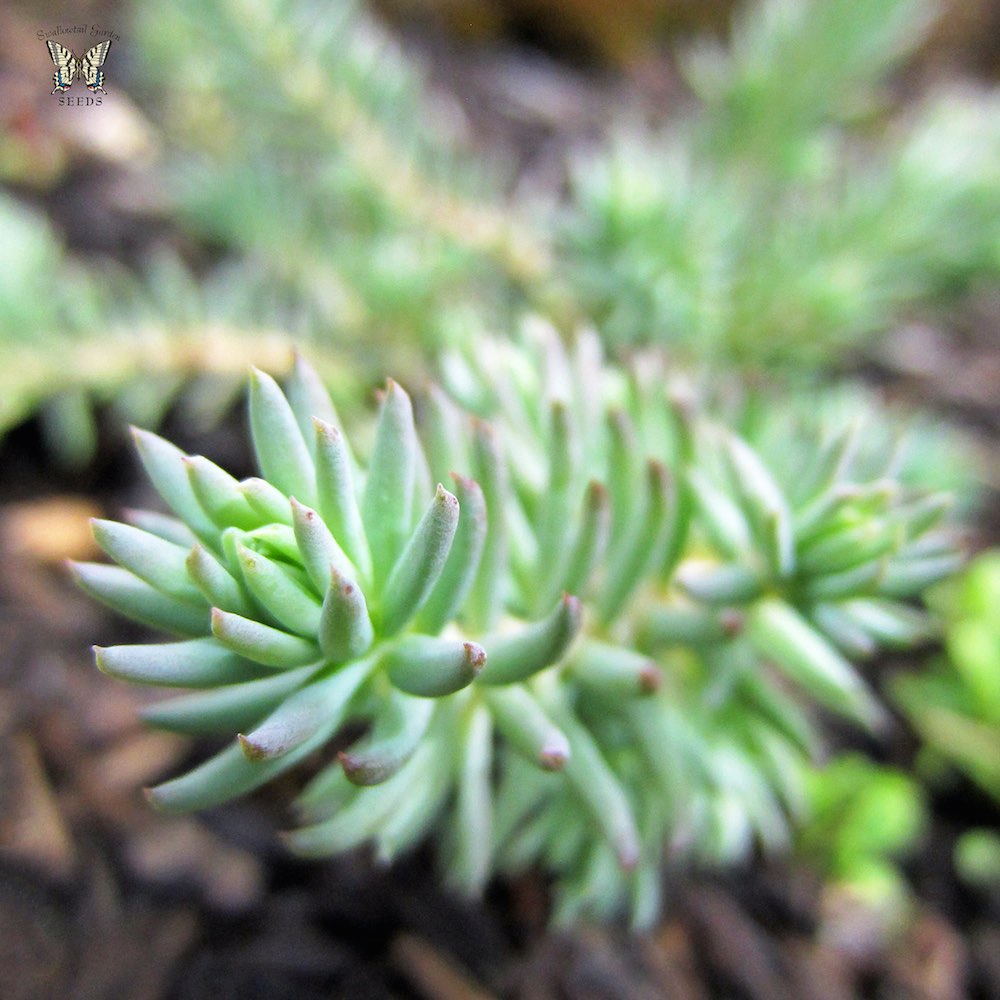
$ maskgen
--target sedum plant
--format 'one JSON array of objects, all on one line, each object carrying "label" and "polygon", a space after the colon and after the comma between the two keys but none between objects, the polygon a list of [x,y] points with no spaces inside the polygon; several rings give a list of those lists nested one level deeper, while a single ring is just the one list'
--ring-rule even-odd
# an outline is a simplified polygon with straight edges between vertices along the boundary
[{"label": "sedum plant", "polygon": [[839,365],[914,312],[925,316],[981,283],[994,283],[1000,261],[999,190],[992,167],[1000,147],[1000,105],[995,92],[954,86],[932,90],[905,113],[887,117],[890,75],[927,32],[940,6],[927,0],[761,0],[742,9],[726,46],[703,44],[682,58],[682,68],[699,104],[658,131],[619,128],[610,143],[577,163],[555,257],[574,296],[612,345],[663,342],[697,360],[798,374]]},{"label": "sedum plant", "polygon": [[943,618],[947,658],[942,658],[929,673],[899,675],[893,686],[894,697],[925,743],[924,755],[929,764],[937,760],[939,770],[952,768],[962,773],[996,801],[1000,802],[1000,620],[996,614],[1000,599],[1000,553],[994,550],[979,555],[960,577],[935,591],[932,602]]},{"label": "sedum plant", "polygon": [[[41,222],[0,197],[0,344],[11,360],[0,378],[0,432],[39,411],[56,452],[81,465],[95,449],[92,406],[110,401],[144,427],[157,421],[140,409],[184,406],[193,380],[194,411],[209,409],[224,396],[197,376],[206,369],[270,365],[288,330],[349,387],[377,378],[375,357],[401,375],[421,370],[442,346],[473,338],[486,320],[507,331],[529,307],[566,330],[591,321],[614,349],[664,342],[698,365],[776,370],[808,377],[810,370],[841,367],[846,356],[905,319],[933,316],[942,304],[996,279],[1000,262],[1000,201],[995,166],[1000,148],[1000,105],[994,92],[935,88],[902,114],[884,115],[886,79],[918,40],[936,7],[925,0],[762,0],[745,8],[726,46],[702,46],[683,59],[695,104],[654,131],[617,129],[586,158],[575,158],[565,200],[515,181],[513,170],[476,157],[459,105],[436,97],[417,68],[355,0],[343,0],[317,24],[314,5],[306,0],[181,0],[135,4],[135,91],[163,130],[165,155],[155,174],[177,223],[203,250],[197,278],[169,258],[143,267],[139,279],[108,268],[92,254],[74,261]],[[49,293],[49,275],[70,270],[70,281]]]},{"label": "sedum plant", "polygon": [[557,920],[628,912],[637,925],[657,915],[665,857],[732,860],[757,845],[781,846],[803,804],[803,777],[818,744],[810,702],[872,729],[882,725],[884,711],[851,662],[883,645],[907,645],[925,635],[929,622],[908,600],[951,568],[955,558],[947,534],[937,529],[948,503],[939,495],[911,495],[880,468],[865,474],[852,459],[858,432],[787,441],[779,463],[712,420],[691,390],[648,363],[630,372],[605,364],[595,336],[582,334],[569,349],[539,321],[516,343],[482,339],[473,358],[456,353],[444,363],[443,389],[431,385],[416,401],[389,381],[366,458],[353,451],[319,378],[300,359],[283,393],[269,376],[254,371],[250,388],[250,423],[260,476],[238,481],[204,457],[187,455],[149,432],[135,432],[141,460],[172,513],[135,512],[131,524],[96,521],[96,539],[117,565],[76,564],[82,587],[124,614],[176,636],[175,642],[96,648],[99,668],[131,682],[195,689],[146,708],[149,723],[185,733],[227,735],[232,742],[209,760],[149,791],[154,805],[169,811],[207,808],[247,792],[306,759],[321,759],[297,800],[289,847],[305,856],[329,855],[368,843],[387,861],[433,832],[450,882],[467,893],[479,892],[493,873],[537,865],[553,874]]},{"label": "sedum plant", "polygon": [[906,913],[913,898],[900,864],[914,853],[927,825],[927,810],[922,787],[910,775],[897,769],[880,765],[858,754],[848,753],[809,773],[806,783],[811,817],[797,838],[797,854],[810,861],[837,893],[844,893],[893,924]]},{"label": "sedum plant", "polygon": [[[928,600],[942,618],[946,656],[941,656],[928,672],[896,676],[892,689],[893,697],[923,741],[918,760],[931,786],[945,784],[956,772],[964,775],[995,801],[1000,804],[1000,621],[996,612],[1000,601],[1000,551],[989,550],[980,554],[959,576],[936,588]],[[959,834],[952,857],[957,873],[971,886],[995,887],[1000,879],[1000,837],[988,827],[974,827]]]},{"label": "sedum plant", "polygon": [[[742,6],[725,45],[703,42],[682,53],[681,65],[693,99],[655,129],[617,126],[588,153],[572,158],[566,199],[530,187],[497,166],[504,153],[476,161],[461,110],[429,89],[414,59],[401,52],[355,0],[343,0],[318,29],[313,5],[301,0],[179,1],[169,6],[140,2],[136,9],[143,78],[173,150],[163,176],[183,221],[194,234],[250,262],[273,286],[314,307],[342,344],[419,345],[428,353],[475,333],[485,321],[512,329],[525,308],[541,311],[563,329],[594,321],[609,346],[664,343],[696,362],[803,374],[833,366],[906,318],[926,316],[980,283],[995,283],[1000,264],[1000,192],[994,167],[1000,148],[1000,105],[994,92],[937,87],[900,114],[889,99],[892,75],[926,35],[939,6],[934,0],[763,0]],[[648,109],[618,107],[615,122],[645,120]],[[274,82],[268,101],[258,95],[262,78]]]},{"label": "sedum plant", "polygon": [[[245,265],[232,265],[205,279],[196,279],[179,259],[166,251],[149,258],[140,277],[110,264],[72,258],[53,227],[43,217],[0,192],[0,347],[7,362],[0,373],[0,437],[37,412],[47,447],[63,464],[80,467],[93,459],[98,439],[97,410],[109,405],[119,418],[156,426],[171,408],[189,425],[208,426],[220,419],[238,396],[248,364],[265,367],[286,364],[294,340],[308,343],[315,360],[333,384],[353,383],[364,366],[360,354],[330,342],[318,343],[316,319],[304,308],[282,299]],[[52,274],[60,274],[63,280],[53,286]]]}]

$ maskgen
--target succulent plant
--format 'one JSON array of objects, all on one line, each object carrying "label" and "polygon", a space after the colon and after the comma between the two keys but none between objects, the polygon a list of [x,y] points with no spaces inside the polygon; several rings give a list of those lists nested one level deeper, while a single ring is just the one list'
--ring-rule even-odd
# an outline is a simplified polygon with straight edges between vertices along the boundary
[{"label": "succulent plant", "polygon": [[822,874],[828,891],[863,905],[883,924],[897,925],[912,907],[912,892],[900,865],[911,857],[928,827],[927,800],[919,783],[908,773],[877,763],[857,753],[845,753],[807,775],[807,792],[811,816],[796,839],[796,852]]},{"label": "succulent plant", "polygon": [[996,611],[1000,600],[1000,550],[987,550],[976,557],[959,577],[936,589],[927,599],[942,619],[947,657],[941,657],[921,673],[903,673],[895,678],[891,693],[924,742],[921,758],[931,778],[946,779],[952,771],[962,773],[996,801],[1000,803],[1000,620]]},{"label": "succulent plant", "polygon": [[818,743],[803,696],[870,728],[882,721],[881,706],[848,659],[923,637],[929,623],[906,599],[951,569],[955,559],[947,534],[933,530],[948,506],[940,496],[914,496],[880,473],[855,480],[851,432],[784,443],[781,482],[751,445],[708,419],[689,390],[647,360],[629,371],[605,363],[595,335],[580,334],[570,349],[538,322],[516,343],[480,339],[474,356],[454,354],[445,361],[443,385],[420,394],[415,421],[410,396],[391,380],[383,393],[368,461],[359,461],[317,376],[299,359],[284,392],[261,371],[250,378],[250,423],[260,476],[238,481],[204,457],[191,457],[147,431],[135,432],[142,463],[172,514],[136,512],[130,525],[96,521],[96,539],[117,565],[76,564],[75,575],[86,590],[124,614],[179,637],[179,642],[97,648],[100,669],[133,682],[199,689],[149,706],[148,722],[182,732],[236,737],[215,757],[148,792],[163,810],[201,809],[243,794],[326,748],[348,722],[363,735],[320,766],[295,802],[299,824],[286,840],[301,855],[331,855],[368,842],[388,861],[434,830],[451,884],[476,893],[495,872],[539,864],[555,876],[556,918],[610,915],[626,907],[640,925],[657,914],[665,852],[715,860],[735,858],[756,843],[782,844],[802,799],[801,777]]}]

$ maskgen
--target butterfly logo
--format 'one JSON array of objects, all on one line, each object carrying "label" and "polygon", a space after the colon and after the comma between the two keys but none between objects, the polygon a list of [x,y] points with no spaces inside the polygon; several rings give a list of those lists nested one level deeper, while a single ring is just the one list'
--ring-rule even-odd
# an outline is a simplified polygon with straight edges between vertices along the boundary
[{"label": "butterfly logo", "polygon": [[105,75],[101,68],[104,63],[111,43],[110,39],[102,42],[87,50],[82,59],[77,59],[73,52],[57,42],[50,40],[46,43],[53,63],[57,69],[53,74],[54,88],[51,93],[63,93],[70,88],[78,72],[83,76],[89,91],[107,93],[103,86]]}]

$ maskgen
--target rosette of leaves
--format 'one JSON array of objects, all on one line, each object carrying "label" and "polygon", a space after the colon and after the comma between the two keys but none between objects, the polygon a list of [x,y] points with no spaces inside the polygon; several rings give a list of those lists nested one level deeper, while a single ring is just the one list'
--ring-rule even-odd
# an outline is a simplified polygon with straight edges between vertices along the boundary
[{"label": "rosette of leaves", "polygon": [[[519,343],[480,341],[474,353],[449,355],[444,380],[464,406],[502,423],[512,486],[507,504],[514,575],[536,581],[572,562],[594,492],[607,497],[596,569],[577,590],[588,612],[583,636],[566,659],[558,687],[549,673],[535,683],[553,686],[621,789],[629,809],[605,809],[604,824],[620,823],[602,839],[591,836],[584,799],[569,781],[554,783],[511,760],[499,783],[495,840],[500,864],[514,869],[539,859],[558,874],[557,916],[613,913],[626,898],[635,922],[648,922],[658,909],[664,851],[716,863],[743,857],[756,844],[786,846],[790,822],[808,809],[807,773],[821,743],[808,705],[818,705],[873,730],[886,722],[881,706],[853,665],[885,647],[903,648],[929,637],[933,622],[911,600],[961,563],[944,520],[951,498],[905,487],[895,478],[901,452],[873,413],[821,428],[788,412],[784,437],[773,434],[775,420],[743,421],[760,442],[740,438],[693,404],[691,386],[667,374],[656,354],[638,358],[632,372],[604,365],[596,338],[582,335],[570,351],[540,322]],[[558,501],[560,512],[545,515],[559,530],[546,551],[526,543],[520,529]],[[644,662],[650,689],[644,698],[632,688],[600,686],[624,663]],[[563,412],[571,429],[564,442],[555,437]],[[635,848],[636,865],[626,874],[629,852]]]},{"label": "rosette of leaves", "polygon": [[172,513],[134,512],[131,524],[95,521],[95,536],[117,565],[75,564],[74,572],[85,590],[135,620],[177,635],[179,642],[97,648],[97,665],[111,675],[142,683],[202,689],[154,704],[144,714],[155,725],[190,734],[239,733],[238,741],[192,771],[149,791],[153,803],[166,810],[203,809],[255,788],[325,745],[348,721],[370,721],[369,733],[314,778],[297,803],[304,826],[289,837],[293,847],[306,854],[329,854],[375,838],[381,856],[388,859],[420,837],[453,795],[451,869],[460,885],[478,887],[489,873],[488,805],[494,728],[543,770],[559,769],[569,754],[567,742],[522,682],[560,659],[582,623],[579,599],[557,591],[544,609],[515,621],[505,614],[507,576],[497,532],[487,526],[486,495],[497,504],[504,475],[490,430],[481,424],[476,433],[481,485],[462,474],[444,475],[454,492],[431,483],[428,455],[416,434],[410,398],[391,381],[382,398],[372,453],[363,470],[344,436],[329,397],[313,371],[299,362],[285,396],[270,376],[254,371],[250,394],[250,423],[261,476],[239,482],[205,457],[189,456],[150,432],[134,432],[142,463]]},{"label": "rosette of leaves", "polygon": [[136,513],[132,525],[96,522],[97,539],[118,565],[76,565],[81,585],[125,614],[181,637],[176,643],[98,648],[98,666],[129,681],[202,689],[147,708],[149,722],[183,732],[240,735],[214,758],[149,792],[165,810],[203,809],[249,791],[325,747],[348,723],[363,724],[364,735],[321,767],[296,801],[300,825],[287,840],[301,854],[324,856],[370,842],[388,860],[434,830],[452,884],[477,892],[494,871],[540,864],[555,876],[558,918],[610,914],[627,905],[638,924],[657,914],[665,848],[715,860],[735,857],[759,841],[781,844],[802,797],[799,780],[817,741],[799,702],[804,696],[871,727],[881,710],[845,655],[918,638],[927,625],[902,599],[947,570],[948,549],[928,531],[944,511],[941,499],[910,497],[885,480],[853,482],[848,441],[833,436],[788,483],[779,483],[750,444],[716,427],[657,372],[643,378],[605,365],[595,337],[581,336],[571,351],[541,327],[519,345],[480,340],[475,359],[450,358],[445,391],[432,387],[421,397],[417,422],[406,392],[389,382],[366,463],[354,456],[320,381],[299,362],[285,393],[263,373],[251,377],[250,422],[261,475],[239,482],[203,457],[190,457],[150,433],[136,432],[141,460],[173,514]]}]

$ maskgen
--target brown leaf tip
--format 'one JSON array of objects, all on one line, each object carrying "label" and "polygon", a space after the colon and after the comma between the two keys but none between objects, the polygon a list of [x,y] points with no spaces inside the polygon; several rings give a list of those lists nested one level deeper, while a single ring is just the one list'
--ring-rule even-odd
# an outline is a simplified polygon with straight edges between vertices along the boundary
[{"label": "brown leaf tip", "polygon": [[547,744],[543,747],[539,755],[539,764],[545,771],[558,771],[564,768],[569,758],[569,749],[562,741]]},{"label": "brown leaf tip", "polygon": [[581,617],[582,613],[582,603],[579,597],[565,592],[562,596],[562,604],[566,615],[575,621]]},{"label": "brown leaf tip", "polygon": [[620,842],[616,847],[615,852],[618,863],[621,869],[626,872],[634,870],[638,863],[639,859],[639,852],[638,845],[631,841],[627,842]]},{"label": "brown leaf tip", "polygon": [[724,633],[728,637],[734,637],[742,633],[745,627],[746,621],[746,616],[741,610],[734,608],[726,608],[720,612],[719,619],[720,624]]},{"label": "brown leaf tip", "polygon": [[479,674],[485,666],[487,658],[486,652],[482,647],[475,643],[471,642],[464,642],[464,648],[467,662],[474,674]]},{"label": "brown leaf tip", "polygon": [[237,736],[240,747],[245,757],[251,761],[258,761],[265,758],[267,755],[265,750],[257,744],[241,733]]},{"label": "brown leaf tip", "polygon": [[647,661],[640,670],[638,677],[640,691],[644,694],[652,694],[656,692],[661,688],[663,680],[663,673],[657,664],[652,661]]}]

